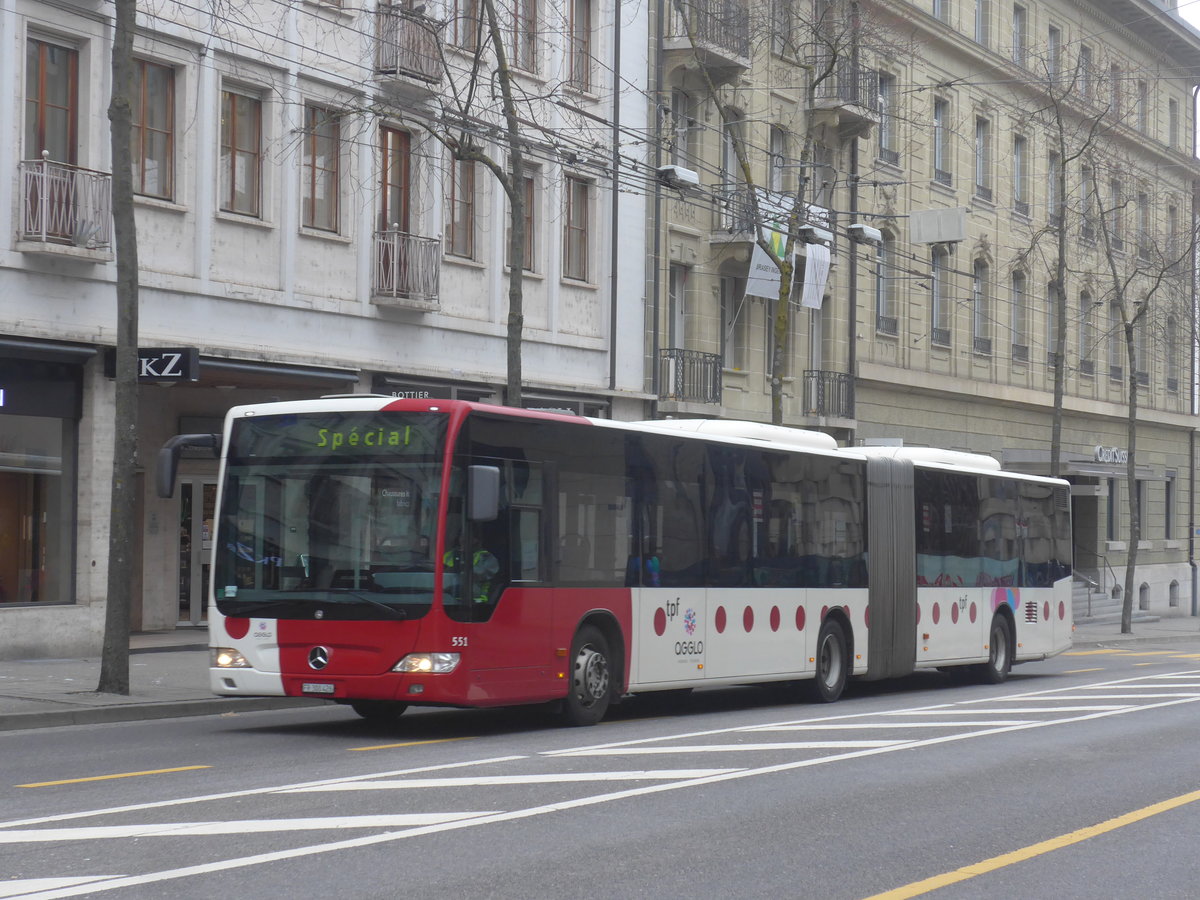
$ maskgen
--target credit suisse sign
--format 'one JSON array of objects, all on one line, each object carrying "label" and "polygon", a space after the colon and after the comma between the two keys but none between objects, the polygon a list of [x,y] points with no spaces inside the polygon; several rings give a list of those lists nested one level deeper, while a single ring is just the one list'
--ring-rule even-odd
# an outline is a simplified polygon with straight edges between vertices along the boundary
[{"label": "credit suisse sign", "polygon": [[1094,448],[1094,461],[1102,463],[1119,464],[1124,464],[1128,462],[1128,450],[1123,448],[1113,447],[1107,447],[1099,445]]}]

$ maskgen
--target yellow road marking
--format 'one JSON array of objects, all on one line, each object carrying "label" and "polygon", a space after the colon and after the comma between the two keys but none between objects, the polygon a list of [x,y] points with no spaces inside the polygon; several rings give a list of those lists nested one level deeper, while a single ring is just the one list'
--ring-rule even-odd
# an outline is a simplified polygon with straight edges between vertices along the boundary
[{"label": "yellow road marking", "polygon": [[904,900],[1010,866],[1109,832],[1200,800],[1200,791],[1193,791],[1090,826],[955,870],[869,897],[867,900]]},{"label": "yellow road marking", "polygon": [[1125,650],[1117,649],[1097,649],[1085,651],[1068,651],[1063,654],[1065,656],[1085,656],[1111,654],[1122,654],[1130,652]]},{"label": "yellow road marking", "polygon": [[35,783],[15,785],[20,788],[36,788],[99,781],[159,774],[163,774],[206,769],[212,767],[205,765],[189,766],[104,775]]},{"label": "yellow road marking", "polygon": [[1135,663],[1135,667],[1149,666],[1156,665],[1160,665],[1165,663],[1165,661],[1155,661],[1153,662],[1143,662]]},{"label": "yellow road marking", "polygon": [[1103,667],[1092,667],[1094,668],[1089,668],[1073,670],[1068,670],[1063,673],[1065,674],[1081,674],[1091,672],[1099,671],[1103,671]]},{"label": "yellow road marking", "polygon": [[462,737],[458,738],[438,739],[418,741],[351,748],[347,748],[351,752],[356,752],[400,748],[430,744],[459,741],[473,739],[469,737]]}]

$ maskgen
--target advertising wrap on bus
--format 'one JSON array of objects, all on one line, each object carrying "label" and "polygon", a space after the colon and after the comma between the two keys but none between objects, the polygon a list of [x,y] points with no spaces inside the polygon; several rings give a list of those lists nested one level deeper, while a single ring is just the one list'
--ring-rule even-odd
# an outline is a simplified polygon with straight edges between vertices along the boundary
[{"label": "advertising wrap on bus", "polygon": [[[985,681],[1002,681],[1013,663],[1050,656],[1068,648],[1072,540],[1066,482],[1002,472],[990,458],[934,451],[841,449],[822,435],[737,422],[618,422],[444,400],[366,396],[234,407],[224,428],[210,601],[211,684],[218,695],[308,695],[347,704],[366,718],[395,718],[409,705],[484,706],[554,702],[572,724],[592,724],[626,694],[712,685],[799,680],[814,700],[836,701],[850,677],[883,678],[932,667],[965,666]],[[172,489],[174,458],[164,447],[159,491]],[[180,436],[168,445],[207,442],[209,436]]]}]

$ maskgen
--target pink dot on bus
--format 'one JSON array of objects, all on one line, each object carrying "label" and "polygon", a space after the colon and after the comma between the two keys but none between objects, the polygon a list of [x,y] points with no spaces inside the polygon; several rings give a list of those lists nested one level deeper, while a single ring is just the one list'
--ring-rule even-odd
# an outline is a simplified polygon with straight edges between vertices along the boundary
[{"label": "pink dot on bus", "polygon": [[959,617],[959,608],[956,603],[952,603],[951,608],[951,619],[953,624],[957,624]]},{"label": "pink dot on bus", "polygon": [[969,609],[970,622],[975,623],[977,619],[977,606],[975,602],[971,602]]},{"label": "pink dot on bus", "polygon": [[936,601],[933,605],[932,614],[932,620],[935,625],[939,623],[940,619],[940,605]]},{"label": "pink dot on bus", "polygon": [[870,609],[868,608],[864,610],[864,623],[867,628],[871,627],[870,626]]},{"label": "pink dot on bus", "polygon": [[1060,621],[1065,619],[1065,603],[1061,600],[1058,605],[1058,617]]},{"label": "pink dot on bus", "polygon": [[805,623],[806,619],[805,615],[805,611],[803,607],[799,606],[796,611],[795,620],[797,631],[803,631],[805,627]]},{"label": "pink dot on bus", "polygon": [[779,608],[777,606],[773,606],[770,613],[770,627],[773,632],[777,632],[779,629],[781,621],[781,616]]},{"label": "pink dot on bus", "polygon": [[743,624],[745,632],[749,632],[752,630],[754,623],[754,614],[752,609],[748,604],[743,611]]},{"label": "pink dot on bus", "polygon": [[716,611],[715,616],[715,629],[720,634],[724,632],[727,622],[725,607],[719,606]]},{"label": "pink dot on bus", "polygon": [[916,622],[919,623],[921,618],[921,608],[919,602],[916,606]]},{"label": "pink dot on bus", "polygon": [[823,623],[827,615],[829,610],[829,606],[823,606],[821,612],[820,618]]},{"label": "pink dot on bus", "polygon": [[657,636],[662,636],[665,632],[667,621],[665,610],[661,607],[657,609],[654,618],[654,628]]},{"label": "pink dot on bus", "polygon": [[250,622],[248,618],[240,617],[232,617],[225,620],[224,625],[226,632],[231,638],[238,639],[245,637],[249,630]]},{"label": "pink dot on bus", "polygon": [[1043,608],[1043,618],[1046,622],[1050,620],[1050,606],[1049,601],[1045,601]]}]

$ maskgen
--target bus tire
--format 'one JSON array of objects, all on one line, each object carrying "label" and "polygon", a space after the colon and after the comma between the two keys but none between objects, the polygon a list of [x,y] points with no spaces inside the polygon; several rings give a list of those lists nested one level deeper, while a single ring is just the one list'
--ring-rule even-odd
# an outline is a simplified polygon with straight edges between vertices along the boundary
[{"label": "bus tire", "polygon": [[813,702],[830,703],[839,699],[847,682],[849,670],[848,647],[844,630],[838,619],[828,618],[822,624],[818,635],[815,656],[816,668],[813,679],[807,684],[807,693]]},{"label": "bus tire", "polygon": [[611,657],[607,640],[598,628],[588,625],[579,630],[573,642],[570,657],[569,690],[563,706],[563,717],[567,724],[575,726],[589,726],[598,723],[606,713],[610,703],[612,690]]},{"label": "bus tire", "polygon": [[407,704],[392,701],[370,700],[353,701],[349,704],[354,712],[366,721],[377,724],[390,723],[400,718],[407,708]]},{"label": "bus tire", "polygon": [[1007,618],[999,613],[993,617],[989,632],[989,657],[987,662],[976,666],[973,670],[979,680],[989,684],[1000,684],[1006,680],[1011,670],[1013,642],[1012,631]]}]

